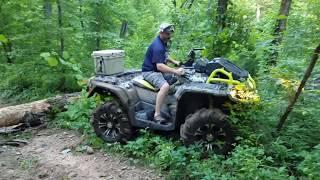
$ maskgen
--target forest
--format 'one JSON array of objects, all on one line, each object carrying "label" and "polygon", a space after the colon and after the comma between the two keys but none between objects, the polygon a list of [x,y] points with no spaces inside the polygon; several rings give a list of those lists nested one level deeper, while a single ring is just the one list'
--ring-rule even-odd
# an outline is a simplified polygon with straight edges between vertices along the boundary
[{"label": "forest", "polygon": [[[320,0],[295,1],[291,0],[114,0],[71,0],[67,1],[57,0],[18,0],[12,1],[0,0],[0,103],[21,104],[68,93],[81,92],[81,96],[78,100],[67,105],[65,111],[56,111],[49,118],[47,127],[78,131],[83,137],[82,144],[90,146],[95,150],[113,153],[129,158],[133,158],[133,164],[139,164],[159,170],[163,174],[165,179],[320,179],[320,66],[317,62],[320,51]],[[175,32],[170,45],[170,56],[184,63],[190,48],[205,48],[201,55],[209,59],[217,57],[225,57],[244,69],[248,70],[256,82],[261,101],[256,104],[232,107],[238,113],[231,113],[230,117],[232,124],[237,130],[237,146],[227,155],[209,154],[204,157],[198,146],[183,146],[180,141],[173,138],[168,138],[148,130],[140,130],[139,136],[125,144],[116,143],[112,144],[105,143],[96,136],[90,124],[90,119],[93,111],[101,101],[97,96],[87,98],[86,86],[88,79],[95,75],[94,64],[91,55],[93,51],[109,49],[120,49],[125,51],[125,69],[140,69],[148,46],[158,34],[158,26],[165,21],[174,24]]]}]

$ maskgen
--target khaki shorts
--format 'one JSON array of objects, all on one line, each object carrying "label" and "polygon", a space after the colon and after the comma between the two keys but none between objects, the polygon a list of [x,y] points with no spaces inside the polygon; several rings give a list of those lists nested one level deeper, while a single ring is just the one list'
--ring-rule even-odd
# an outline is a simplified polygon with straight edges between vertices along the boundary
[{"label": "khaki shorts", "polygon": [[177,80],[176,76],[170,73],[153,72],[153,71],[151,72],[143,72],[142,74],[144,79],[153,85],[157,88],[160,89],[166,82],[170,85],[174,84]]}]

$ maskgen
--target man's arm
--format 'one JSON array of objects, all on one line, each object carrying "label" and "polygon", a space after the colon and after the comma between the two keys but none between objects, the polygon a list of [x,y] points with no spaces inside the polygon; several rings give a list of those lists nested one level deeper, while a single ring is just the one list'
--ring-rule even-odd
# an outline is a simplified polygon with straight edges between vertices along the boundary
[{"label": "man's arm", "polygon": [[[153,50],[153,54],[152,63],[155,63],[156,65],[157,70],[163,73],[172,73],[178,75],[182,75],[184,72],[185,71],[181,68],[177,69],[173,68],[170,67],[165,64],[165,51],[164,49],[160,49],[154,48]],[[173,60],[172,58],[168,57],[167,60],[169,61]]]},{"label": "man's arm", "polygon": [[180,62],[175,60],[169,56],[168,56],[167,60],[171,63],[176,65],[179,66],[180,64]]},{"label": "man's arm", "polygon": [[178,75],[179,75],[179,76],[184,74],[184,70],[182,68],[176,69],[170,67],[165,64],[161,63],[157,63],[156,65],[158,70],[163,73],[172,73]]},{"label": "man's arm", "polygon": [[176,74],[176,69],[170,67],[163,63],[157,63],[156,65],[158,70],[163,73],[171,73]]}]

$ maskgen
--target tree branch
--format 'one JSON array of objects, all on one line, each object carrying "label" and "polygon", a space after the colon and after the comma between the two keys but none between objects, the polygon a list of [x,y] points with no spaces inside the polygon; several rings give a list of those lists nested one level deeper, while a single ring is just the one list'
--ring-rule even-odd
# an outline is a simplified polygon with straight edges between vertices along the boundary
[{"label": "tree branch", "polygon": [[295,94],[295,95],[290,102],[285,112],[280,119],[278,124],[277,127],[277,132],[279,133],[283,126],[288,116],[293,109],[293,107],[295,104],[304,87],[314,68],[319,56],[320,52],[320,44],[319,44],[314,51],[311,61],[308,67],[305,72],[304,76]]}]

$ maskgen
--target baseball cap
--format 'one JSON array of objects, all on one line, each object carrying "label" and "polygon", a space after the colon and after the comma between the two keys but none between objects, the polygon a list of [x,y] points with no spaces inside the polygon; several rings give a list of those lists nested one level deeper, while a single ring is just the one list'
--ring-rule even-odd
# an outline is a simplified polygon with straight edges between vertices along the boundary
[{"label": "baseball cap", "polygon": [[167,32],[171,33],[174,32],[174,25],[169,23],[162,23],[159,28],[159,32]]}]

